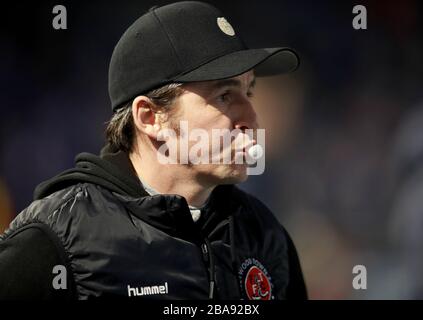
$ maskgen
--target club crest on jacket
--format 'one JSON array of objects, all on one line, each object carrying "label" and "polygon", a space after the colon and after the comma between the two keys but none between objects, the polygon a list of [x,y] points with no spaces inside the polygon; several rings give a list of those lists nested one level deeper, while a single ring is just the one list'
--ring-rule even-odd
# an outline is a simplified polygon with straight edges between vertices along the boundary
[{"label": "club crest on jacket", "polygon": [[239,269],[239,277],[241,289],[248,300],[271,300],[275,298],[272,295],[272,289],[273,285],[271,281],[271,278],[268,272],[261,262],[254,258],[247,258],[241,265]]}]

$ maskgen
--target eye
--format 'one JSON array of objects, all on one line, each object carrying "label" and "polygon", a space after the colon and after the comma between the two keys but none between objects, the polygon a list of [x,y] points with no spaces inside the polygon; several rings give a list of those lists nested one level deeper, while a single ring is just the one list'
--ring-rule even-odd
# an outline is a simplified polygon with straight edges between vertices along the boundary
[{"label": "eye", "polygon": [[225,92],[219,95],[217,99],[218,99],[219,102],[226,103],[230,102],[230,98],[231,92],[229,91],[225,91]]}]

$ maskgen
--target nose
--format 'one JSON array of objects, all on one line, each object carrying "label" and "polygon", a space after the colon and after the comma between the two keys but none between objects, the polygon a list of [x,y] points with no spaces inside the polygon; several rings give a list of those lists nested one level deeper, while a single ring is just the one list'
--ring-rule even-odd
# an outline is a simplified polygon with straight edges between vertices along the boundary
[{"label": "nose", "polygon": [[234,126],[235,128],[243,131],[243,132],[248,129],[252,129],[254,130],[258,129],[259,126],[257,120],[257,116],[255,111],[250,101],[246,101],[241,107],[240,117],[239,117],[238,121],[236,121]]},{"label": "nose", "polygon": [[234,128],[240,130],[244,134],[239,135],[241,143],[242,149],[244,152],[248,150],[253,146],[257,144],[257,132],[259,127],[257,119],[257,116],[250,99],[246,99],[241,103],[239,105],[239,116],[237,120],[234,124]]}]

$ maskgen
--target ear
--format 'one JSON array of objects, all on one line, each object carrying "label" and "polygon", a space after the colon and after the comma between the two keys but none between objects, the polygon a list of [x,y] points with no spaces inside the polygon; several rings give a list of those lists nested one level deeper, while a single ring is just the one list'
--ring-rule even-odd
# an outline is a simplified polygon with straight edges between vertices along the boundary
[{"label": "ear", "polygon": [[159,120],[153,108],[154,106],[153,102],[146,96],[138,96],[133,100],[132,107],[132,113],[135,127],[139,131],[153,139],[157,140],[157,136],[160,129],[160,125]]}]

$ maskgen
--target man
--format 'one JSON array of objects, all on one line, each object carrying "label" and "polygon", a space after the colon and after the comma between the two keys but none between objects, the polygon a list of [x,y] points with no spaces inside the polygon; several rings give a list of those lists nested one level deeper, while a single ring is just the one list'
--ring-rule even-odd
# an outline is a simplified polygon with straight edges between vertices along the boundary
[{"label": "man", "polygon": [[[258,200],[237,188],[235,184],[246,180],[249,168],[245,162],[213,163],[196,163],[191,156],[184,163],[183,141],[197,129],[210,136],[214,129],[239,130],[230,143],[229,154],[247,158],[247,148],[258,141],[253,138],[235,149],[235,140],[258,127],[251,99],[256,76],[267,76],[296,70],[299,58],[288,48],[262,49],[248,49],[222,13],[210,5],[199,2],[180,2],[157,8],[153,8],[128,28],[114,49],[109,70],[109,91],[114,114],[107,128],[108,143],[99,156],[83,153],[76,156],[76,166],[39,185],[34,192],[35,201],[14,220],[0,240],[0,294],[3,298],[85,299],[96,297],[133,297],[164,299],[306,299],[306,291],[296,251],[289,236],[270,211]],[[221,145],[217,148],[210,144],[220,156],[229,151]],[[189,140],[186,148],[190,153],[196,145]],[[176,133],[165,138],[164,130]]]}]

